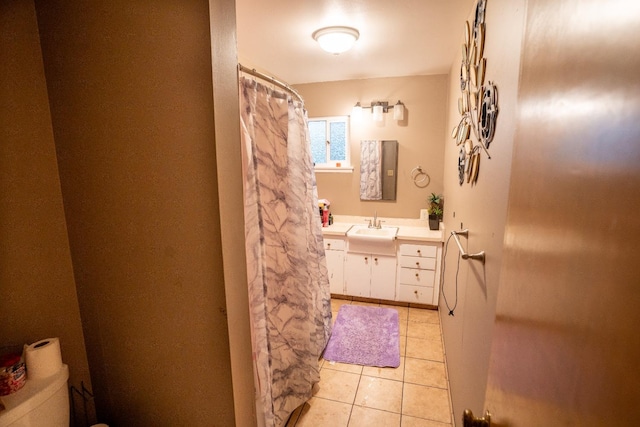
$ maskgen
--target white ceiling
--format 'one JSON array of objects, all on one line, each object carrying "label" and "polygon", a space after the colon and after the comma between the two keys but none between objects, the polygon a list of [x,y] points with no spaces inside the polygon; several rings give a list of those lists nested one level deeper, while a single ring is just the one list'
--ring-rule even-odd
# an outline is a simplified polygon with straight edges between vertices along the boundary
[{"label": "white ceiling", "polygon": [[[463,40],[464,24],[473,8],[475,0],[236,0],[238,49],[239,61],[244,65],[255,68],[290,84],[383,77],[436,74],[447,74]],[[360,37],[353,49],[340,55],[332,55],[321,50],[310,34],[322,27],[335,25],[351,26],[359,30]]]}]

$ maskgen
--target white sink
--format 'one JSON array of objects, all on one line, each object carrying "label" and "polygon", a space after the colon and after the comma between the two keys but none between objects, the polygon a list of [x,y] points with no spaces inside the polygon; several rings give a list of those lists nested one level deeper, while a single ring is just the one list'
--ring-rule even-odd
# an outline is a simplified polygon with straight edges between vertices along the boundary
[{"label": "white sink", "polygon": [[359,238],[371,240],[394,240],[396,236],[398,229],[397,227],[370,228],[367,226],[353,225],[347,233],[347,236],[351,238]]},{"label": "white sink", "polygon": [[395,238],[399,228],[395,227],[369,228],[367,225],[353,225],[347,233],[348,247],[348,252],[354,252],[385,255],[395,255]]}]

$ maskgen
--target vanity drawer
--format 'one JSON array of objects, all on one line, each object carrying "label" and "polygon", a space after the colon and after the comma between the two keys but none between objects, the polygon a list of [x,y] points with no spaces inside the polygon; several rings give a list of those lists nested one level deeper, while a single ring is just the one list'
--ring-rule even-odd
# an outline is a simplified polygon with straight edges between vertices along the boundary
[{"label": "vanity drawer", "polygon": [[405,256],[401,256],[399,262],[401,267],[411,268],[418,269],[424,269],[435,270],[436,266],[436,258],[426,258]]},{"label": "vanity drawer", "polygon": [[414,303],[429,304],[433,304],[433,287],[423,287],[407,285],[399,285],[399,293],[398,297],[399,301]]},{"label": "vanity drawer", "polygon": [[431,245],[407,244],[401,244],[399,252],[401,256],[406,256],[435,258],[437,254],[437,246]]},{"label": "vanity drawer", "polygon": [[403,266],[400,270],[400,285],[411,285],[423,287],[427,286],[432,287],[434,286],[435,272],[434,270],[424,270],[412,268],[405,268]]},{"label": "vanity drawer", "polygon": [[338,239],[324,238],[324,249],[327,250],[344,250],[345,248],[345,240],[343,239]]}]

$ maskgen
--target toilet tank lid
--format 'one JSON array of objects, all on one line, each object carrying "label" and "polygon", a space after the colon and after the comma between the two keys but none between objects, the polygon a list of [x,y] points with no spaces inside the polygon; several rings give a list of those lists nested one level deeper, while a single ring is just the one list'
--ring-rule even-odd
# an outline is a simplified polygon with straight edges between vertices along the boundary
[{"label": "toilet tank lid", "polygon": [[0,426],[8,425],[40,405],[52,396],[62,387],[67,387],[67,382],[69,374],[68,365],[64,364],[58,373],[43,379],[29,379],[28,376],[24,386],[16,392],[5,396],[1,396],[0,399],[5,406],[5,410],[0,412]]}]

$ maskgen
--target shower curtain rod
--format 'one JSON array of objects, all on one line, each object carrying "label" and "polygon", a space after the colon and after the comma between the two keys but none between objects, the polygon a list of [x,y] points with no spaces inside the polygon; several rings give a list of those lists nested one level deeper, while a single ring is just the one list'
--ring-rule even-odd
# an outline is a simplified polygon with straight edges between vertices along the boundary
[{"label": "shower curtain rod", "polygon": [[285,83],[267,75],[260,72],[254,69],[251,69],[242,65],[243,64],[238,63],[238,68],[239,72],[243,72],[259,78],[264,80],[277,86],[289,92],[297,98],[300,102],[304,103],[302,96],[294,89],[286,83]]}]

